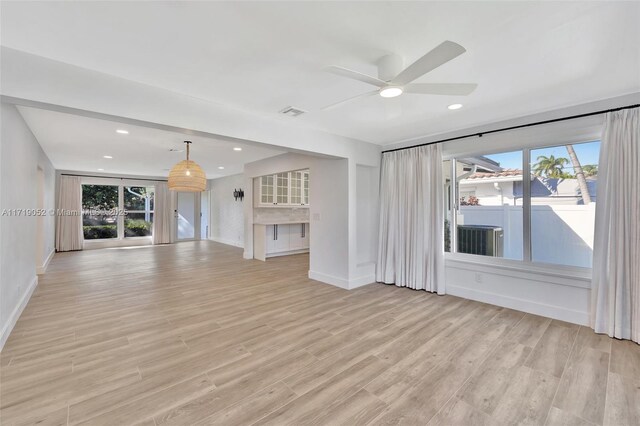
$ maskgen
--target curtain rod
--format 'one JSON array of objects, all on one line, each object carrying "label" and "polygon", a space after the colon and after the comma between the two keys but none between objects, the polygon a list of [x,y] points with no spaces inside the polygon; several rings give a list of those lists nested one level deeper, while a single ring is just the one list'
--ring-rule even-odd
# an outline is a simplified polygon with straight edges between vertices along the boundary
[{"label": "curtain rod", "polygon": [[155,179],[135,178],[112,177],[106,176],[89,175],[77,174],[61,173],[61,176],[65,176],[86,177],[94,178],[115,179],[125,180],[140,181],[165,182],[168,180]]},{"label": "curtain rod", "polygon": [[462,136],[454,137],[431,142],[424,143],[410,146],[382,151],[383,155],[385,153],[408,149],[451,141],[463,139],[476,136],[481,137],[484,135],[494,133],[541,125],[575,119],[612,112],[640,107],[640,103],[639,104],[631,105],[604,110],[597,111],[570,116],[552,119],[536,122],[519,125],[469,134]]}]

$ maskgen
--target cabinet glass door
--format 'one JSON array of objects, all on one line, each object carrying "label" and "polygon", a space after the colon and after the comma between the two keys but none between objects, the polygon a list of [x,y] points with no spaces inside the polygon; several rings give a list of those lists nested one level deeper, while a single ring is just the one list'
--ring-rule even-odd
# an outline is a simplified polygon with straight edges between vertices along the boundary
[{"label": "cabinet glass door", "polygon": [[267,176],[262,176],[260,181],[261,189],[261,204],[274,204],[274,175],[269,175]]},{"label": "cabinet glass door", "polygon": [[276,199],[276,204],[289,204],[289,173],[277,173],[276,176],[276,192],[277,190]]},{"label": "cabinet glass door", "polygon": [[302,173],[302,204],[307,205],[309,204],[309,171],[300,172]]},{"label": "cabinet glass door", "polygon": [[302,199],[302,184],[303,172],[299,171],[295,171],[290,173],[290,177],[291,181],[290,180],[291,190],[290,199],[290,203],[294,205],[298,205],[303,204]]}]

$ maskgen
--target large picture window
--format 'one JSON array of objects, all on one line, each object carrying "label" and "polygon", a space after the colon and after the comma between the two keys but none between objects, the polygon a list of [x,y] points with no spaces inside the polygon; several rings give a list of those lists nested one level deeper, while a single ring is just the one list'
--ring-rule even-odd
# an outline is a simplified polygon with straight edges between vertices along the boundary
[{"label": "large picture window", "polygon": [[132,186],[112,184],[92,184],[82,184],[83,226],[84,240],[118,239],[136,237],[151,237],[152,229],[154,210],[154,186]]},{"label": "large picture window", "polygon": [[118,237],[118,217],[117,213],[119,204],[118,186],[108,185],[82,185],[82,192],[83,220],[83,232],[85,240],[102,239],[110,239]]},{"label": "large picture window", "polygon": [[446,202],[445,223],[445,250],[450,252],[577,267],[591,268],[592,260],[598,161],[600,142],[585,143],[461,157],[445,160],[444,165]]},{"label": "large picture window", "polygon": [[123,191],[124,197],[124,208],[127,213],[124,220],[124,237],[136,237],[151,236],[153,220],[154,187],[125,186]]}]

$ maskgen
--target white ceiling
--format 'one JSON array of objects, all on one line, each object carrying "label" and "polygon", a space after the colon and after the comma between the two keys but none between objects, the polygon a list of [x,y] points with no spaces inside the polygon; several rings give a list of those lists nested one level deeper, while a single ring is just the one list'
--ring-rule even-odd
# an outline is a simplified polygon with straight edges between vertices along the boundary
[{"label": "white ceiling", "polygon": [[[169,152],[170,149],[184,150],[184,140],[192,140],[190,157],[202,167],[210,179],[243,172],[243,164],[284,153],[283,151],[254,144],[239,143],[151,128],[120,123],[59,112],[28,107],[19,106],[18,109],[56,169],[96,173],[123,174],[158,177],[167,175],[170,168],[179,161],[185,159],[186,152]],[[127,135],[115,133],[119,129],[130,131]],[[240,147],[243,151],[234,151],[233,147]],[[104,159],[105,155],[112,156],[112,159]]]},{"label": "white ceiling", "polygon": [[[1,2],[1,41],[5,46],[136,81],[263,114],[274,114],[289,104],[310,112],[296,118],[280,117],[302,125],[366,141],[384,144],[468,127],[610,97],[640,91],[640,2],[627,2],[209,2]],[[367,84],[351,81],[321,71],[325,65],[335,64],[375,75],[374,61],[391,51],[404,57],[406,66],[446,39],[462,44],[468,52],[418,80],[422,82],[478,82],[479,88],[469,97],[406,95],[392,99],[369,97],[323,113],[321,107],[371,89]],[[460,111],[448,111],[446,106],[459,101],[465,105]]]}]

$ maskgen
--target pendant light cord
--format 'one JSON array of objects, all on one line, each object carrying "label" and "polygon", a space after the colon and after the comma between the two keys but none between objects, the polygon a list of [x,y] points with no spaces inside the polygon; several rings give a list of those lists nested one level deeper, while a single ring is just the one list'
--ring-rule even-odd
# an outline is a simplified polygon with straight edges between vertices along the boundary
[{"label": "pendant light cord", "polygon": [[186,152],[187,150],[186,157],[187,161],[189,161],[190,147],[191,141],[184,141],[184,142],[186,145]]}]

